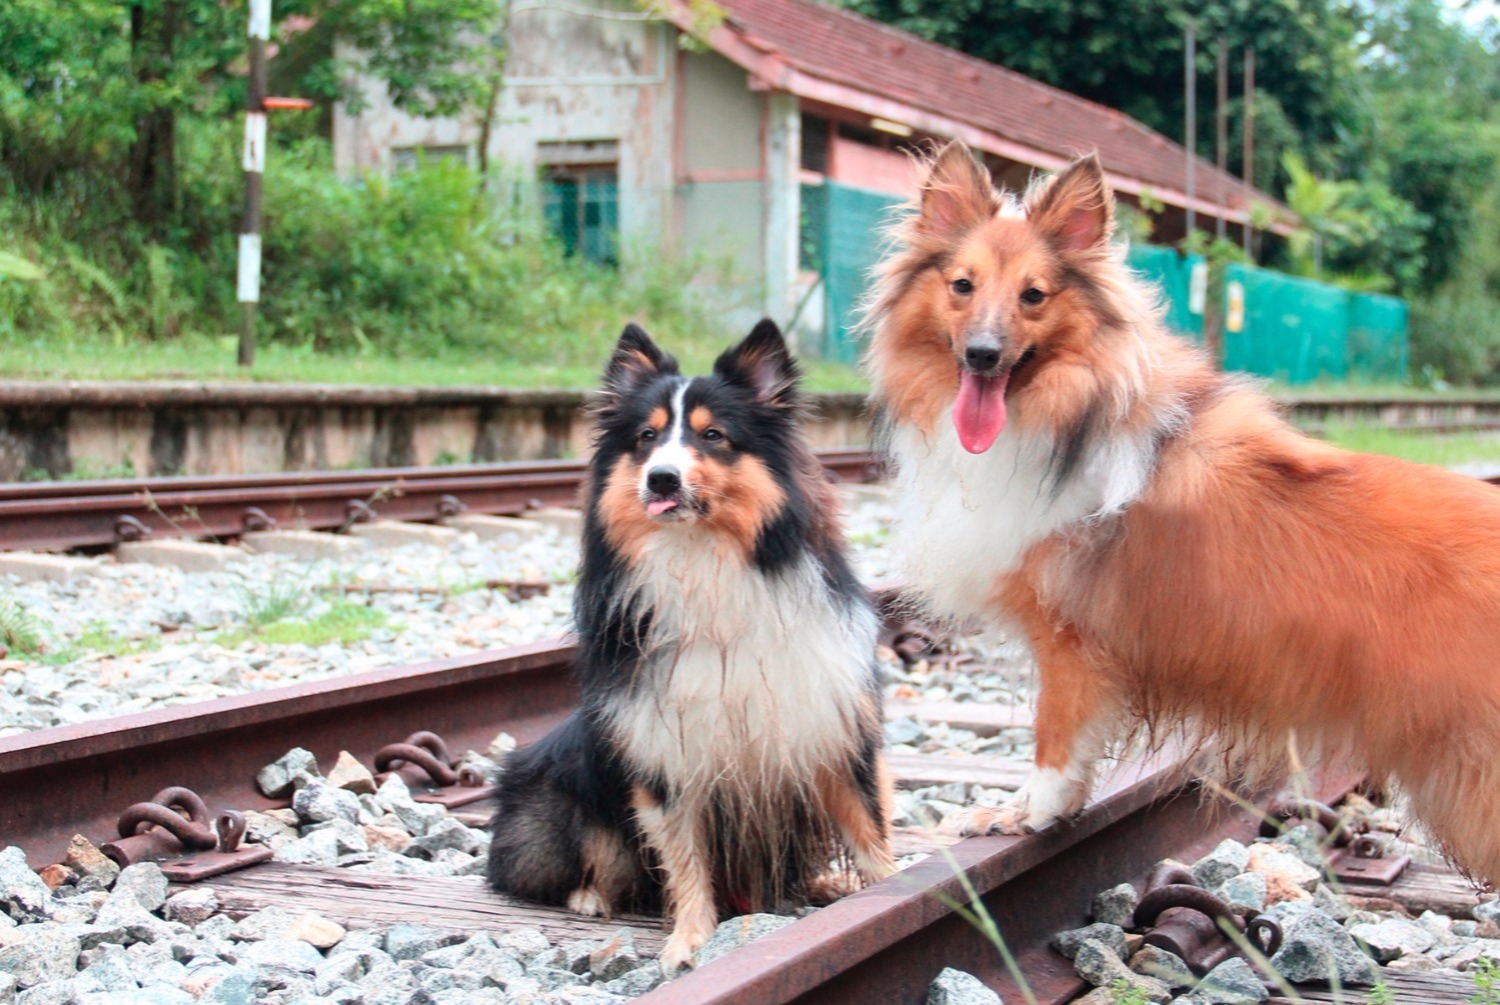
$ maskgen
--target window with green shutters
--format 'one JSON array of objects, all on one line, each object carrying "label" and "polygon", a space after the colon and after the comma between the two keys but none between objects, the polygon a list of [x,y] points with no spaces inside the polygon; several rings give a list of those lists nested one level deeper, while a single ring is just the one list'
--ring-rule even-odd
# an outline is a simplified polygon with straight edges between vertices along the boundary
[{"label": "window with green shutters", "polygon": [[618,265],[618,174],[615,166],[592,166],[575,168],[557,166],[549,170],[544,189],[544,213],[549,229],[562,243],[568,255],[579,255],[591,261],[612,266]]}]

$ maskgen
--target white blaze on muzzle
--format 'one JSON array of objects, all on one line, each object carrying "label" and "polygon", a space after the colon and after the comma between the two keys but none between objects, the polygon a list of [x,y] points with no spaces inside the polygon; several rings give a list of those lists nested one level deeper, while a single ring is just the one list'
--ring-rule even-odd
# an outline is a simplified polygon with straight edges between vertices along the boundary
[{"label": "white blaze on muzzle", "polygon": [[678,508],[683,502],[691,499],[691,474],[699,461],[696,454],[683,443],[686,420],[684,401],[690,380],[684,380],[673,394],[668,428],[660,445],[651,451],[643,465],[639,490],[641,498],[646,501],[648,514],[658,516]]}]

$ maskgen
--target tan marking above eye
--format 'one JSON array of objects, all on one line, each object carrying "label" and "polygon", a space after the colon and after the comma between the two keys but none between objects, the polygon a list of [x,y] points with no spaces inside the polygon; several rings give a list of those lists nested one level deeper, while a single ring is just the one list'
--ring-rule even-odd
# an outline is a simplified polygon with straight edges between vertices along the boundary
[{"label": "tan marking above eye", "polygon": [[648,418],[648,425],[660,432],[661,430],[665,429],[669,421],[669,413],[665,406],[658,406],[653,409]]},{"label": "tan marking above eye", "polygon": [[689,415],[689,423],[695,433],[701,434],[704,430],[713,425],[713,416],[707,407],[700,405],[693,408]]}]

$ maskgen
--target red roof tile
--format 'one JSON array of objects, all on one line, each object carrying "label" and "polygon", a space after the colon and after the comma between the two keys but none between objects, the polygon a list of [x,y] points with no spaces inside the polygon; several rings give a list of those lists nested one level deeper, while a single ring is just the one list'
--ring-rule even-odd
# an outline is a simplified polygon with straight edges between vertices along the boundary
[{"label": "red roof tile", "polygon": [[[1096,149],[1117,187],[1130,191],[1148,190],[1166,202],[1181,204],[1186,190],[1185,148],[1127,115],[1006,69],[846,11],[807,0],[717,0],[727,14],[726,23],[709,37],[713,48],[751,72],[752,83],[825,101],[844,88],[898,106],[876,113],[938,135],[964,135],[974,146],[1046,168],[1088,150]],[[1195,168],[1198,211],[1212,214],[1221,194],[1232,218],[1242,216],[1245,199],[1243,183],[1199,157]],[[1256,194],[1285,217],[1287,211],[1263,193]]]}]

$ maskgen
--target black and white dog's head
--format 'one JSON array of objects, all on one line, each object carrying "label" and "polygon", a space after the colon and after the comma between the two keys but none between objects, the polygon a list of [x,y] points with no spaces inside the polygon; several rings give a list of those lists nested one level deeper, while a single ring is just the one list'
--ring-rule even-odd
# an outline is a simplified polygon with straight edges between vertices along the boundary
[{"label": "black and white dog's head", "polygon": [[720,355],[710,376],[686,377],[641,328],[631,324],[623,331],[605,373],[603,398],[595,410],[596,452],[592,463],[593,505],[590,517],[601,523],[608,541],[630,557],[650,535],[678,525],[696,525],[737,538],[749,554],[763,529],[778,519],[794,492],[801,401],[796,385],[800,374],[774,322],[761,321],[742,342]]}]

